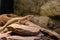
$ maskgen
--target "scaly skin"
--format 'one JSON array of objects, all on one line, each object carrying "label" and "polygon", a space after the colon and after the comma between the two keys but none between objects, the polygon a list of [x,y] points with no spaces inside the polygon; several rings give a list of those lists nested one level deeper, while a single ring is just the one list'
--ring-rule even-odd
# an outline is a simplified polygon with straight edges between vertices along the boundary
[{"label": "scaly skin", "polygon": [[1,29],[0,27],[0,33],[6,28],[8,28],[6,27],[12,23],[17,22],[19,20],[26,20],[24,19],[31,20],[29,19],[33,17],[33,15],[29,15],[24,17],[19,17],[13,18],[6,23]]}]

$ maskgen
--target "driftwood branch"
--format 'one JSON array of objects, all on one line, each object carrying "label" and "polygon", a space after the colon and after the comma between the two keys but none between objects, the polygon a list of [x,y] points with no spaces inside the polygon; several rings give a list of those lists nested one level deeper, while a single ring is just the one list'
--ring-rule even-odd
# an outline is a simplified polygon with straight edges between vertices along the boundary
[{"label": "driftwood branch", "polygon": [[23,21],[20,23],[30,26],[32,26],[36,27],[34,26],[40,27],[40,29],[41,31],[46,33],[50,35],[50,36],[54,36],[58,38],[60,40],[60,35],[57,33],[51,30],[43,28],[27,20]]},{"label": "driftwood branch", "polygon": [[[9,21],[3,26],[2,30],[0,30],[0,32],[3,31],[8,25],[10,25],[10,24],[18,21],[21,24],[27,25],[32,27],[39,27],[41,31],[46,33],[49,34],[50,36],[54,36],[57,37],[60,40],[60,35],[57,33],[51,30],[45,29],[45,28],[43,28],[29,21],[30,19],[29,18],[32,18],[30,16],[25,16],[26,17],[18,18],[18,19],[12,19]],[[11,20],[13,20],[12,22]],[[19,19],[20,21],[18,21]],[[27,20],[26,20],[27,19]],[[16,20],[17,20],[17,21]]]}]

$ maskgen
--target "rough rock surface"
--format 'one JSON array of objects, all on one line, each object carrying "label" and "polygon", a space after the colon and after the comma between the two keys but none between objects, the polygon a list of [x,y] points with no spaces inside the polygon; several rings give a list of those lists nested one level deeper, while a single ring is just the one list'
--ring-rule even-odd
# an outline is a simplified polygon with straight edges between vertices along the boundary
[{"label": "rough rock surface", "polygon": [[60,34],[60,28],[58,28],[54,30],[56,32]]},{"label": "rough rock surface", "polygon": [[44,28],[48,28],[53,25],[53,21],[51,20],[52,19],[46,16],[36,16],[32,18],[31,21],[36,24]]},{"label": "rough rock surface", "polygon": [[41,6],[41,10],[40,15],[47,16],[55,16],[60,15],[60,0],[59,1],[55,0],[56,1],[51,1],[46,3],[45,5]]},{"label": "rough rock surface", "polygon": [[47,2],[51,0],[37,0],[39,1],[35,0],[14,0],[14,11],[16,14],[23,15],[33,14],[34,15],[39,15],[40,11],[40,9],[41,5],[45,4]]}]

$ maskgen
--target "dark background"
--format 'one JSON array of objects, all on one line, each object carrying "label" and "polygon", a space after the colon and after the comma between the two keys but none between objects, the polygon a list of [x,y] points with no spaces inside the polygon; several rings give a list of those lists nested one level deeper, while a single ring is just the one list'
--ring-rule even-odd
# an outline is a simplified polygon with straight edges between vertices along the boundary
[{"label": "dark background", "polygon": [[1,0],[1,13],[0,14],[2,14],[7,13],[5,14],[13,13],[13,0]]}]

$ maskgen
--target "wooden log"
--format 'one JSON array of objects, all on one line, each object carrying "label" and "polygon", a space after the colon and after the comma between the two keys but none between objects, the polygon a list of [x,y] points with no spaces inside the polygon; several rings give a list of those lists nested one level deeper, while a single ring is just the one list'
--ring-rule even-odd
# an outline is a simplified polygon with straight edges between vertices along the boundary
[{"label": "wooden log", "polygon": [[1,34],[0,35],[0,39],[4,37],[6,37],[10,36],[9,32],[10,33],[12,32],[11,31]]},{"label": "wooden log", "polygon": [[15,40],[13,39],[18,40],[33,40],[37,38],[37,37],[32,36],[28,37],[16,36],[11,36],[6,38],[8,39],[6,40]]},{"label": "wooden log", "polygon": [[54,31],[47,29],[41,27],[27,20],[25,22],[21,22],[26,25],[30,26],[34,27],[32,26],[36,27],[40,27],[40,30],[45,33],[49,34],[50,36],[54,36],[58,38],[60,40],[60,34],[59,34]]},{"label": "wooden log", "polygon": [[12,23],[14,24],[12,24],[7,27],[9,31],[15,32],[16,34],[23,35],[32,35],[33,36],[38,34],[40,30],[40,27],[32,27],[20,24]]},{"label": "wooden log", "polygon": [[20,23],[21,23],[28,26],[33,27],[39,27],[42,32],[46,33],[51,36],[55,36],[56,37],[60,40],[60,34],[57,33],[51,30],[43,28],[27,20],[23,21],[20,21]]}]

